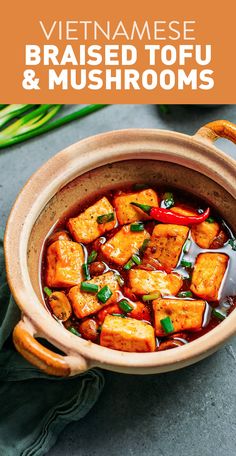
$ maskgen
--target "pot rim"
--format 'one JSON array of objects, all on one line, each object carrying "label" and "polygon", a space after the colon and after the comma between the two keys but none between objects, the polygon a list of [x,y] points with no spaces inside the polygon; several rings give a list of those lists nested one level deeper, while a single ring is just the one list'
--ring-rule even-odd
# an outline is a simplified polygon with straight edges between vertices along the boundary
[{"label": "pot rim", "polygon": [[204,357],[204,353],[210,353],[214,351],[236,332],[236,309],[222,323],[201,337],[186,345],[162,352],[142,353],[130,353],[112,350],[78,338],[65,329],[56,321],[42,304],[32,287],[27,266],[27,246],[32,227],[38,216],[48,202],[57,191],[78,176],[88,171],[109,163],[140,158],[169,161],[198,171],[214,180],[223,187],[236,199],[235,170],[235,160],[213,146],[211,142],[197,134],[192,137],[188,135],[167,130],[147,129],[127,129],[112,131],[83,139],[53,156],[32,175],[19,194],[13,206],[7,223],[4,244],[8,282],[15,300],[25,316],[33,327],[36,334],[42,336],[69,355],[73,356],[82,355],[87,361],[89,367],[98,366],[115,370],[134,368],[167,370],[176,369],[182,364],[186,365]]}]

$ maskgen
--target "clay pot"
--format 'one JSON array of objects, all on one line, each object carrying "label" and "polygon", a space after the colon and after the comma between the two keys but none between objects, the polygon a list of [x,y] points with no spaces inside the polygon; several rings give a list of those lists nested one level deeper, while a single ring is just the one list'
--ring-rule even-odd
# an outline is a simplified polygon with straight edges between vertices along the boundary
[{"label": "clay pot", "polygon": [[[5,238],[5,252],[8,280],[15,299],[22,312],[22,318],[15,328],[13,337],[16,348],[30,362],[50,374],[61,376],[75,375],[96,366],[119,372],[146,374],[164,372],[184,367],[202,359],[215,351],[236,332],[236,310],[231,313],[227,319],[210,332],[189,344],[166,351],[149,353],[129,353],[112,350],[79,338],[68,331],[52,317],[43,302],[40,280],[41,254],[45,238],[51,228],[64,213],[89,195],[96,194],[98,189],[131,182],[147,182],[151,185],[171,185],[193,192],[208,201],[210,205],[215,206],[236,232],[236,221],[235,200],[236,196],[235,161],[216,148],[213,143],[220,135],[236,142],[236,126],[226,121],[215,121],[201,128],[193,137],[175,132],[147,129],[136,129],[110,132],[86,139],[75,144],[54,156],[35,173],[27,183],[17,198],[8,221]],[[36,337],[42,337],[61,350],[65,355],[60,355],[46,348],[37,341]]]}]

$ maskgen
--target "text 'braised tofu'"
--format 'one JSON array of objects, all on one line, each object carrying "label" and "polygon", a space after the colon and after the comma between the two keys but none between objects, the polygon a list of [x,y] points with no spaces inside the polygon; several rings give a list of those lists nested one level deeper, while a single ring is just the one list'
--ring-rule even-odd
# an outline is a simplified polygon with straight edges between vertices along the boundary
[{"label": "text 'braised tofu'", "polygon": [[162,271],[148,271],[140,269],[131,269],[129,272],[129,281],[130,287],[133,293],[142,295],[151,293],[158,292],[163,296],[167,296],[171,295],[175,296],[181,288],[183,283],[182,279],[180,275],[174,273],[168,274]]},{"label": "text 'braised tofu'", "polygon": [[176,267],[184,244],[188,236],[189,228],[185,226],[170,224],[157,224],[154,229],[145,256],[157,259],[163,266],[169,269],[172,269]]},{"label": "text 'braised tofu'", "polygon": [[158,206],[158,199],[157,195],[155,191],[151,189],[146,189],[137,193],[125,194],[119,195],[114,198],[114,204],[116,211],[118,222],[122,225],[131,223],[136,221],[145,220],[149,218],[145,213],[138,208],[131,205],[131,202],[153,206]]},{"label": "text 'braised tofu'", "polygon": [[81,269],[84,262],[84,254],[83,249],[80,244],[71,241],[65,240],[58,240],[49,246],[47,250],[46,265],[46,282],[49,287],[69,287],[78,284],[82,279],[82,273]]},{"label": "text 'braised tofu'", "polygon": [[91,293],[82,291],[80,286],[76,286],[70,289],[68,296],[73,308],[75,315],[79,318],[83,318],[91,314],[98,312],[104,305],[108,305],[117,302],[119,294],[119,286],[115,274],[111,271],[104,274],[93,278],[92,280],[86,281],[86,283],[98,285],[99,290],[107,285],[112,293],[111,297],[104,303],[100,302],[96,294]]},{"label": "text 'braised tofu'", "polygon": [[224,254],[218,253],[202,253],[198,255],[198,256],[194,267],[191,286],[190,288],[193,293],[198,296],[209,301],[217,301],[219,298],[219,292],[221,285],[223,279],[227,268],[228,260],[228,256]]},{"label": "text 'braised tofu'", "polygon": [[150,238],[149,233],[145,230],[138,232],[132,232],[130,229],[130,225],[125,225],[110,239],[104,244],[101,248],[102,253],[110,260],[116,263],[116,264],[123,265],[130,259],[133,254],[138,253],[138,251],[143,244],[144,240]]},{"label": "text 'braised tofu'", "polygon": [[[72,235],[77,242],[81,242],[86,244],[93,241],[106,232],[113,229],[116,224],[116,219],[113,207],[105,196],[98,201],[83,212],[78,216],[74,218],[70,218],[68,222],[68,227]],[[98,223],[97,218],[100,216],[108,216],[109,214],[113,214],[113,220],[109,221],[106,223]]]},{"label": "text 'braised tofu'", "polygon": [[100,343],[102,346],[117,350],[129,352],[151,352],[155,351],[155,343],[154,328],[150,325],[142,321],[127,317],[128,318],[122,318],[118,316],[107,315],[102,326],[100,338]]},{"label": "text 'braised tofu'", "polygon": [[156,336],[165,336],[166,334],[162,325],[160,321],[168,317],[169,317],[172,323],[173,327],[173,332],[177,332],[186,330],[195,331],[200,330],[202,326],[205,308],[207,307],[205,301],[199,300],[191,300],[169,299],[158,299],[152,302],[153,306],[155,325],[155,330]]},{"label": "text 'braised tofu'", "polygon": [[[220,228],[219,224],[215,221],[207,222],[209,221],[204,221],[191,227],[191,234],[193,239],[199,247],[207,249],[210,248],[211,245],[213,241],[219,233],[220,232]],[[196,215],[196,212],[195,212],[177,207],[173,207],[171,210],[182,215],[192,216]]]}]

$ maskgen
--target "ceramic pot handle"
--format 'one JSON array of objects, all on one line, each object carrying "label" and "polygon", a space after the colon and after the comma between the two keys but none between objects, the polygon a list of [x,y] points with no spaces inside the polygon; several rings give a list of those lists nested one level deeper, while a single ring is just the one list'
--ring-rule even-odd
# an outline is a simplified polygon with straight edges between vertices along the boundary
[{"label": "ceramic pot handle", "polygon": [[235,143],[236,143],[236,125],[229,121],[225,120],[216,120],[205,125],[198,130],[194,136],[197,136],[209,141],[212,142],[216,141],[219,137],[225,138]]},{"label": "ceramic pot handle", "polygon": [[81,373],[89,369],[86,360],[80,356],[63,356],[53,352],[42,345],[34,338],[34,332],[35,332],[30,323],[27,319],[23,318],[15,327],[13,333],[13,341],[16,348],[21,355],[32,364],[46,373],[46,374],[64,377]]}]

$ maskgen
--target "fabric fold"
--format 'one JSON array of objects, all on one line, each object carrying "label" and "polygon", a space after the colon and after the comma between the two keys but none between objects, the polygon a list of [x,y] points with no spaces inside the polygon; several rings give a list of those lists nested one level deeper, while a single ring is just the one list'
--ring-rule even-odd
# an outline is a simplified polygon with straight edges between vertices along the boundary
[{"label": "fabric fold", "polygon": [[20,312],[11,295],[6,278],[3,250],[3,231],[0,231],[0,407],[1,411],[0,418],[0,454],[7,456],[44,456],[55,442],[58,436],[67,424],[81,419],[89,412],[97,400],[104,386],[104,378],[102,372],[96,369],[91,370],[83,374],[65,379],[46,375],[30,364],[18,354],[14,348],[11,338],[12,331],[20,316]]}]

